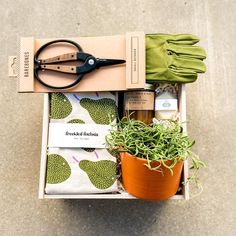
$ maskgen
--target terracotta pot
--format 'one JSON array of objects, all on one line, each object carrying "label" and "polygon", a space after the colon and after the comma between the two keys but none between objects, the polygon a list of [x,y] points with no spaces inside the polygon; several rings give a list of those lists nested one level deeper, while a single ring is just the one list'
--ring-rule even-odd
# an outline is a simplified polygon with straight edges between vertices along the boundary
[{"label": "terracotta pot", "polygon": [[[135,197],[147,200],[163,200],[167,199],[176,194],[178,189],[181,177],[181,174],[183,166],[183,161],[179,162],[174,166],[173,171],[173,176],[167,168],[161,165],[158,171],[151,170],[143,164],[147,163],[147,160],[135,157],[127,153],[121,153],[121,159],[122,179],[123,185],[126,191]],[[152,163],[152,167],[159,165],[159,162]],[[166,165],[171,165],[171,161],[166,161]]]}]

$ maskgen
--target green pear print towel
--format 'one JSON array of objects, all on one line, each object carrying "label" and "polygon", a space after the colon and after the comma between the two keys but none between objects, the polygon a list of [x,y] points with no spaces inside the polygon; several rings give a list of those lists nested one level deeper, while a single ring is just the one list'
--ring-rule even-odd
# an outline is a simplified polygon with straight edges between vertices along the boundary
[{"label": "green pear print towel", "polygon": [[[46,187],[45,192],[48,194],[82,194],[105,193],[118,191],[116,175],[116,158],[109,153],[106,149],[96,149],[92,147],[88,148],[48,148],[46,182]],[[117,116],[117,98],[116,93],[104,92],[88,93],[52,93],[50,96],[50,122],[78,124],[105,124],[103,125],[115,124]]]},{"label": "green pear print towel", "polygon": [[79,123],[94,124],[101,124],[108,125],[116,122],[117,114],[117,95],[109,92],[95,92],[93,93],[52,93],[51,95],[50,110],[50,114],[51,122],[73,123],[77,120]]}]

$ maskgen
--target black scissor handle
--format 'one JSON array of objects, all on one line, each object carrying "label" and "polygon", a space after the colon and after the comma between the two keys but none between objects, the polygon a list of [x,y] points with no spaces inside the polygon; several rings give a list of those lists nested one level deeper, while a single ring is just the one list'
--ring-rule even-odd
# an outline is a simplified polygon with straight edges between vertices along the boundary
[{"label": "black scissor handle", "polygon": [[79,52],[83,52],[83,51],[80,45],[77,43],[73,41],[65,39],[57,39],[59,40],[54,40],[47,43],[41,46],[35,54],[34,59],[35,66],[34,71],[34,75],[37,80],[43,85],[49,88],[54,89],[65,89],[70,88],[74,86],[80,82],[84,75],[85,74],[79,74],[76,79],[73,83],[66,86],[63,86],[59,87],[50,85],[41,80],[38,74],[38,71],[41,70],[41,62],[38,58],[40,54],[44,49],[53,44],[60,43],[66,43],[71,44],[77,48]]}]

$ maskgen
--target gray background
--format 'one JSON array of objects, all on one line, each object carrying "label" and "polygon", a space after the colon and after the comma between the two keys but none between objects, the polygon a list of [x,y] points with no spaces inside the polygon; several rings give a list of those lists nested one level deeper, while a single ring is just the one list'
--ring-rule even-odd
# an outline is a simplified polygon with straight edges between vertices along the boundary
[{"label": "gray background", "polygon": [[[1,81],[0,86],[0,155],[1,159],[0,166],[1,173],[0,186],[0,235],[183,235],[236,235],[235,220],[235,199],[236,195],[235,186],[236,116],[236,79],[233,71],[235,67],[235,43],[236,33],[235,21],[236,1],[232,0],[189,0],[143,1],[139,0],[131,1],[95,1],[88,0],[82,1],[75,0],[57,1],[32,1],[28,0],[16,1],[0,0],[0,63],[1,67],[0,74]],[[139,30],[149,33],[161,32],[168,33],[192,33],[198,35],[201,39],[200,45],[204,46],[208,55],[206,62],[208,70],[197,82],[187,86],[188,129],[190,134],[197,142],[194,150],[206,161],[208,168],[200,173],[204,188],[203,194],[187,202],[175,201],[168,201],[159,203],[139,201],[115,200],[37,200],[39,171],[42,122],[43,96],[38,94],[16,94],[16,80],[7,78],[7,60],[9,55],[15,55],[17,38],[21,36],[50,37],[65,37],[83,35],[108,35],[122,33]]]}]

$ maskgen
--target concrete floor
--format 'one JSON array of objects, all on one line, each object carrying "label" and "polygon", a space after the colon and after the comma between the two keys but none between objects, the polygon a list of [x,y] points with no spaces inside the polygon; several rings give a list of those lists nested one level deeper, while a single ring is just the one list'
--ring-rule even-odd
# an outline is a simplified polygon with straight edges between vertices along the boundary
[{"label": "concrete floor", "polygon": [[[190,235],[221,235],[230,236],[236,235],[236,193],[235,189],[236,151],[236,98],[235,94],[236,86],[234,70],[236,66],[235,59],[236,17],[235,19],[236,1],[218,0],[189,0],[143,1],[139,0],[131,1],[96,1],[60,0],[42,1],[29,0],[15,1],[0,0],[0,19],[1,23],[0,36],[0,79],[0,109],[1,113],[0,132],[0,168],[1,172],[0,191],[0,236],[23,235],[123,235]],[[43,96],[38,94],[18,94],[16,90],[16,80],[7,78],[7,65],[8,55],[16,55],[17,43],[17,38],[21,36],[50,37],[64,37],[86,35],[106,35],[117,34],[141,29],[147,33],[161,32],[168,33],[192,33],[198,35],[202,40],[200,44],[205,47],[208,57],[206,62],[208,70],[196,83],[188,85],[188,128],[190,134],[197,142],[194,150],[206,161],[208,168],[200,173],[204,188],[203,194],[187,202],[171,201],[157,203],[134,200],[37,200],[39,171],[42,121],[42,110]]]}]

